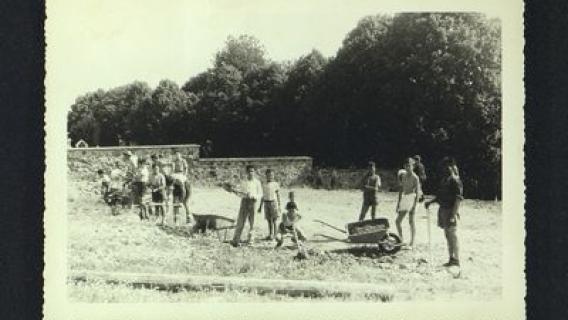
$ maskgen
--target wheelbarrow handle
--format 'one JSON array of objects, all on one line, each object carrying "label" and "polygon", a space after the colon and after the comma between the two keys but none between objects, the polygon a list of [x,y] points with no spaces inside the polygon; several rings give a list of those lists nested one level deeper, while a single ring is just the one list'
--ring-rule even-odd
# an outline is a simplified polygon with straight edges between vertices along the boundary
[{"label": "wheelbarrow handle", "polygon": [[332,225],[328,223],[318,219],[314,219],[313,221],[322,224],[331,228],[337,231],[347,234],[348,232],[345,230],[338,227]]}]

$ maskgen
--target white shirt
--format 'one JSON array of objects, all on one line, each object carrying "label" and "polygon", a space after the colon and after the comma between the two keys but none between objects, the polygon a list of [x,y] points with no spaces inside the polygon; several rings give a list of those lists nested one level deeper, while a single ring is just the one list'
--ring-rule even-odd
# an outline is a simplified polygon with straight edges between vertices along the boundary
[{"label": "white shirt", "polygon": [[122,171],[119,169],[113,169],[110,174],[110,181],[111,179],[110,187],[114,189],[121,189],[122,187],[121,179],[122,177]]},{"label": "white shirt", "polygon": [[276,192],[279,191],[279,183],[274,181],[272,181],[264,184],[262,190],[263,188],[263,200],[268,201],[272,201],[277,200]]},{"label": "white shirt", "polygon": [[255,178],[253,178],[250,180],[246,179],[242,181],[241,186],[241,191],[246,194],[250,194],[250,198],[258,200],[259,199],[261,199],[262,195],[262,186],[259,180]]},{"label": "white shirt", "polygon": [[143,168],[139,168],[138,176],[137,177],[137,181],[148,183],[150,174],[149,171],[149,169],[145,166],[141,167]]}]

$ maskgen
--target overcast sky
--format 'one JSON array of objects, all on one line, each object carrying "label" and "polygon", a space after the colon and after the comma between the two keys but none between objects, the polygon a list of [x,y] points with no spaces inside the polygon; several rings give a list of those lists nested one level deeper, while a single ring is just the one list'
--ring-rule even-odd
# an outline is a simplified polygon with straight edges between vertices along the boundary
[{"label": "overcast sky", "polygon": [[48,4],[47,16],[48,86],[53,86],[48,95],[49,102],[58,108],[68,108],[79,95],[101,88],[106,89],[129,83],[136,80],[144,81],[153,87],[162,79],[170,79],[181,85],[192,76],[210,67],[215,53],[222,48],[228,35],[248,34],[255,36],[265,47],[269,58],[278,61],[294,59],[316,48],[326,56],[334,56],[343,39],[362,17],[373,14],[393,12],[393,8],[386,7],[378,1],[366,0],[349,1],[327,0],[306,1],[290,0],[285,1],[229,0],[210,1],[200,0],[189,1],[173,0],[164,1],[144,0],[50,0]]}]

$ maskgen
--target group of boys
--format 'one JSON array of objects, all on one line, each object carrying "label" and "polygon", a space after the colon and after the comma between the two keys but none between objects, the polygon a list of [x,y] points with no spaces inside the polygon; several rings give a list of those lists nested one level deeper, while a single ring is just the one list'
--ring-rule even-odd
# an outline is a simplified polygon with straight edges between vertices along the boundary
[{"label": "group of boys", "polygon": [[176,152],[171,164],[167,164],[161,155],[153,155],[148,159],[140,159],[128,150],[123,156],[125,171],[120,170],[121,164],[117,161],[108,176],[102,169],[97,170],[101,181],[101,192],[105,201],[112,206],[116,205],[117,194],[121,194],[125,197],[130,198],[132,202],[138,209],[138,213],[141,220],[149,220],[150,215],[160,216],[162,225],[166,214],[169,210],[171,200],[175,218],[179,214],[179,207],[184,207],[186,215],[186,222],[191,223],[191,216],[188,206],[188,201],[191,189],[187,176],[189,168],[187,161],[182,157],[180,152]]},{"label": "group of boys", "polygon": [[[425,202],[426,210],[433,203],[439,203],[438,218],[438,226],[444,230],[449,254],[449,261],[443,266],[459,266],[459,250],[457,234],[457,220],[459,216],[459,208],[460,202],[463,198],[463,188],[457,165],[454,159],[447,157],[440,162],[440,171],[442,175],[438,191],[433,199]],[[426,177],[424,166],[419,155],[413,157],[405,159],[402,169],[398,172],[397,176],[400,187],[396,209],[397,216],[396,221],[397,232],[403,243],[403,248],[412,249],[415,241],[416,229],[414,219],[417,203],[425,200],[422,190]],[[369,172],[363,179],[361,186],[363,193],[363,202],[359,219],[360,221],[364,220],[369,208],[371,209],[371,219],[375,219],[378,202],[378,194],[381,183],[380,177],[376,172],[375,162],[369,162]],[[403,239],[402,222],[408,213],[410,228],[410,242],[406,245]]]},{"label": "group of boys", "polygon": [[[282,212],[279,183],[274,180],[274,172],[270,169],[266,169],[266,181],[262,184],[255,176],[256,168],[249,164],[246,168],[246,177],[237,188],[231,186],[228,190],[239,196],[241,200],[233,239],[230,243],[235,247],[240,246],[241,235],[247,220],[249,224],[248,243],[253,242],[253,230],[256,212],[260,213],[263,207],[268,227],[268,234],[264,240],[277,240],[277,247],[282,245],[284,234],[291,233],[294,241],[305,241],[305,236],[298,224],[301,218],[293,192],[289,192],[289,200],[282,215],[282,219],[277,229],[277,222]],[[185,207],[187,223],[191,220],[187,201],[191,188],[187,179],[188,162],[177,151],[171,165],[171,173],[160,156],[152,156],[151,161],[152,173],[148,169],[149,163],[144,160],[138,161],[136,156],[127,151],[123,156],[127,167],[123,187],[129,185],[132,190],[133,201],[140,209],[140,219],[148,219],[148,209],[143,198],[148,188],[151,192],[151,199],[154,204],[164,204],[156,206],[156,213],[164,219],[167,208],[168,199],[173,195],[174,211],[178,209],[180,202]],[[425,202],[426,210],[433,203],[439,203],[438,218],[438,226],[443,229],[447,241],[449,260],[444,266],[459,266],[459,249],[456,229],[460,202],[463,197],[463,188],[457,165],[453,159],[445,157],[440,164],[442,177],[438,191],[433,199]],[[425,201],[421,188],[426,180],[425,170],[419,155],[405,160],[397,176],[400,187],[396,209],[397,214],[396,223],[397,232],[403,242],[402,222],[408,214],[410,227],[410,242],[403,247],[412,250],[415,241],[416,229],[414,219],[417,203]],[[371,219],[375,219],[378,202],[378,195],[381,184],[380,176],[376,172],[375,162],[368,162],[369,173],[362,180],[363,201],[359,221],[364,220],[367,213],[371,208]],[[98,172],[101,177],[102,192],[105,196],[119,189],[122,176],[117,163],[110,176],[106,176],[102,170]]]},{"label": "group of boys", "polygon": [[260,213],[264,207],[264,215],[268,225],[268,234],[264,240],[277,240],[277,247],[282,245],[285,234],[292,233],[294,241],[305,241],[305,236],[298,223],[301,218],[298,211],[298,206],[294,199],[294,192],[289,192],[289,200],[282,215],[282,219],[277,229],[276,225],[281,213],[280,186],[274,179],[274,172],[270,169],[265,170],[266,180],[264,184],[259,181],[255,176],[255,167],[249,164],[246,168],[246,177],[241,183],[239,187],[229,187],[228,191],[232,192],[239,196],[241,200],[234,236],[231,242],[232,246],[236,247],[240,246],[242,232],[247,220],[249,223],[249,231],[247,239],[247,243],[252,243],[254,239],[252,231],[254,226],[255,212]]}]

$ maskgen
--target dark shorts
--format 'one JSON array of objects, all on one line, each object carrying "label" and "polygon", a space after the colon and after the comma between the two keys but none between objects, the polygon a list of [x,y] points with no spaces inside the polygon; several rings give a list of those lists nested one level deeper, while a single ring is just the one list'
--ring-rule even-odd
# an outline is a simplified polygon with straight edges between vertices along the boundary
[{"label": "dark shorts", "polygon": [[134,181],[133,180],[131,189],[132,187],[133,200],[134,204],[141,204],[142,200],[143,197],[146,192],[146,185],[144,182],[138,181]]},{"label": "dark shorts", "polygon": [[374,206],[378,205],[378,199],[376,195],[374,195],[364,194],[363,199],[363,204],[366,205],[370,206]]},{"label": "dark shorts", "polygon": [[161,190],[159,191],[152,192],[152,202],[156,203],[160,203],[164,202],[164,192]]},{"label": "dark shorts", "polygon": [[[291,226],[285,226],[284,223],[281,222],[279,225],[279,230],[281,234],[293,234],[293,227]],[[302,229],[297,226],[296,227],[296,232],[299,239],[299,240],[304,241],[306,240],[306,238],[302,230]]]},{"label": "dark shorts", "polygon": [[270,220],[277,220],[279,216],[277,202],[275,201],[264,201],[263,203],[264,209],[265,219]]},{"label": "dark shorts", "polygon": [[438,226],[443,229],[445,229],[451,227],[456,227],[457,225],[457,217],[453,220],[455,221],[450,221],[450,217],[452,212],[452,208],[448,208],[440,207],[438,211]]}]

